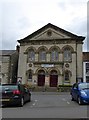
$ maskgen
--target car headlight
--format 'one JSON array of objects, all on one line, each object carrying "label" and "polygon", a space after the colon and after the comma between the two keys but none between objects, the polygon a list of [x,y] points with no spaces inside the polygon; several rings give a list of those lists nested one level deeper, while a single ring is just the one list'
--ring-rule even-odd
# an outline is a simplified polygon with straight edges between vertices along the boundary
[{"label": "car headlight", "polygon": [[81,95],[86,96],[88,95],[83,91],[81,91]]}]

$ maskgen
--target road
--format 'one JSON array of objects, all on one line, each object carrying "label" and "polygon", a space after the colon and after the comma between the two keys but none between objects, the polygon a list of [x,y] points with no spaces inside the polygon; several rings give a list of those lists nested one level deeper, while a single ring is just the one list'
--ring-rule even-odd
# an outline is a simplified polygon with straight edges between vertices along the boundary
[{"label": "road", "polygon": [[32,101],[30,103],[26,103],[23,107],[8,107],[2,108],[2,117],[5,118],[87,118],[88,116],[89,108],[88,108],[89,106],[87,105],[83,105],[79,106],[76,102],[72,101],[71,102],[71,97],[69,93],[50,92],[32,92]]}]

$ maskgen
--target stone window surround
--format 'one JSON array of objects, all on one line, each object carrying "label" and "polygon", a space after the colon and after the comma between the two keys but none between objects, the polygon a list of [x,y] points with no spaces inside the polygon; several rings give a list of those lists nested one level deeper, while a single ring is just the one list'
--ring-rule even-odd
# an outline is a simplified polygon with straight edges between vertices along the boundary
[{"label": "stone window surround", "polygon": [[[70,79],[72,75],[72,72],[70,70],[66,70],[63,72],[64,76],[64,83],[70,83]],[[65,73],[69,74],[69,80],[65,80]]]},{"label": "stone window surround", "polygon": [[[68,45],[66,45],[61,49],[57,46],[53,46],[48,49],[47,47],[43,46],[39,47],[36,51],[36,48],[31,46],[32,47],[28,47],[24,53],[25,54],[27,54],[29,50],[34,50],[35,54],[39,54],[40,51],[40,50],[44,49],[46,52],[46,57],[48,53],[49,55],[50,53],[50,62],[51,60],[51,53],[52,49],[55,49],[53,48],[57,49],[59,54],[63,53],[62,54],[62,56],[64,52],[65,48],[69,48],[71,51],[71,53],[75,53],[73,47]],[[38,62],[39,60],[39,55],[38,56]],[[64,56],[63,56],[63,60],[64,60]],[[47,59],[46,60],[47,62]],[[58,61],[58,60],[57,59],[57,61]],[[72,60],[71,59],[71,61],[72,61]]]}]

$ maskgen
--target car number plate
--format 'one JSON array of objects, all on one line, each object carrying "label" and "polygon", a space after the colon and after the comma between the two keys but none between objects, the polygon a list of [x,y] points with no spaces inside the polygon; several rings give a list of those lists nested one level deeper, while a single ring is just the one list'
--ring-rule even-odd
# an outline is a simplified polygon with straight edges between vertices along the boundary
[{"label": "car number plate", "polygon": [[0,101],[10,101],[10,99],[0,99]]}]

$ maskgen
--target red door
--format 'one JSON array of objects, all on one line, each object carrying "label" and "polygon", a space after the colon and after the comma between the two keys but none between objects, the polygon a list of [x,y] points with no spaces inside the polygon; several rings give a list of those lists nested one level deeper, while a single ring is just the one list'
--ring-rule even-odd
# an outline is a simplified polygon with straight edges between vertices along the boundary
[{"label": "red door", "polygon": [[44,86],[45,82],[45,75],[40,75],[39,73],[38,78],[38,86]]},{"label": "red door", "polygon": [[57,87],[58,81],[58,75],[50,75],[50,87]]}]

